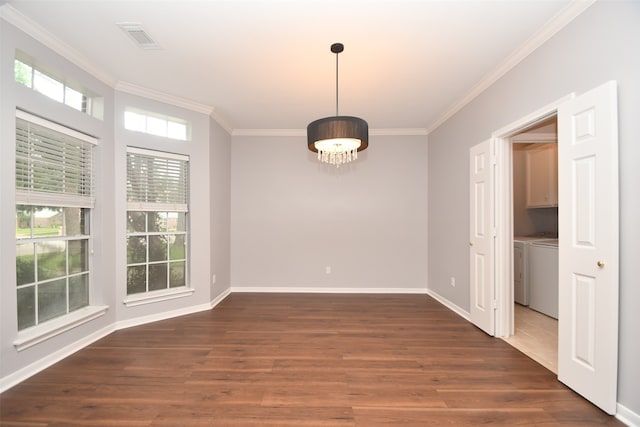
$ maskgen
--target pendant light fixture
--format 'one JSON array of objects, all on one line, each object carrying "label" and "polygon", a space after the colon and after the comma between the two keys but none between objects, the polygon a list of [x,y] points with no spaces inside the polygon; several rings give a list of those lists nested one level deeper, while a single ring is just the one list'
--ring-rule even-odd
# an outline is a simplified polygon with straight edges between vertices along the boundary
[{"label": "pendant light fixture", "polygon": [[316,120],[309,124],[307,128],[308,149],[318,153],[318,161],[339,166],[357,159],[357,152],[366,149],[368,145],[368,125],[366,121],[356,117],[339,115],[338,93],[338,54],[345,50],[342,43],[333,43],[330,51],[336,54],[336,116],[327,117]]}]

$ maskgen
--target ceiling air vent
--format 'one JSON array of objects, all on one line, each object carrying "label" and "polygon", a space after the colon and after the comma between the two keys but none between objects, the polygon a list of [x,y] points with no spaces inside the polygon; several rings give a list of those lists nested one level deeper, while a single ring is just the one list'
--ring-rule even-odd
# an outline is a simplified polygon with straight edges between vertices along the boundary
[{"label": "ceiling air vent", "polygon": [[161,49],[160,45],[146,32],[140,23],[128,22],[122,22],[116,24],[135,42],[137,46],[141,48],[146,50]]}]

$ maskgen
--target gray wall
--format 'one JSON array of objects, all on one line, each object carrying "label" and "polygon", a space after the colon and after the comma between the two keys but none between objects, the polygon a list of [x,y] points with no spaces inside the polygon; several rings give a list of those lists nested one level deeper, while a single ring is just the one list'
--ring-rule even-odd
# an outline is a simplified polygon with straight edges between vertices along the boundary
[{"label": "gray wall", "polygon": [[[113,115],[113,90],[4,21],[0,19],[0,181],[0,291],[0,379],[44,358],[69,345],[94,334],[113,324],[115,320],[115,312],[112,308],[103,316],[20,352],[16,351],[13,342],[17,337],[15,239],[15,117],[17,108],[97,137],[100,145],[96,148],[96,193],[100,195],[100,200],[93,212],[94,249],[93,291],[92,298],[96,304],[113,307],[115,303],[113,288],[115,276],[113,267],[114,263],[116,239],[112,232],[104,233],[98,230],[114,230],[114,216],[110,208],[114,203],[113,183],[112,179],[114,154]],[[99,120],[52,100],[14,81],[14,61],[16,49],[26,52],[51,68],[65,75],[68,79],[103,97],[105,102],[104,120]]]},{"label": "gray wall", "polygon": [[[640,158],[640,78],[640,1],[604,1],[597,2],[551,39],[435,131],[429,135],[429,288],[464,309],[469,310],[468,223],[468,151],[470,147],[489,138],[492,132],[572,92],[580,94],[609,80],[617,80],[619,85],[620,231],[620,320],[618,401],[636,413],[640,413],[640,343],[637,332],[640,316],[636,306],[640,300],[640,290],[637,279],[640,275],[636,246],[640,238],[640,194],[637,190],[640,174],[637,163]],[[448,283],[448,277],[458,276],[460,285],[453,289]]]},{"label": "gray wall", "polygon": [[[232,147],[232,255],[231,259],[232,287],[259,287],[264,289],[282,287],[327,288],[396,289],[426,290],[427,266],[426,237],[427,193],[427,148],[425,136],[370,136],[370,149],[361,152],[357,161],[339,168],[319,163],[312,152],[306,148],[306,136],[266,137],[248,137],[234,136]],[[331,266],[332,274],[325,274],[325,266]]]},{"label": "gray wall", "polygon": [[231,181],[231,136],[214,121],[210,119],[210,160],[209,180],[211,188],[211,227],[211,254],[210,263],[211,273],[216,275],[216,283],[211,282],[211,299],[213,300],[229,289],[231,281],[230,264],[230,246],[231,226],[230,221]]},{"label": "gray wall", "polygon": [[[0,200],[0,283],[0,389],[35,372],[60,357],[119,327],[131,325],[194,310],[206,309],[212,300],[230,287],[230,135],[210,119],[208,115],[138,96],[117,92],[0,18],[0,141]],[[109,306],[105,315],[62,333],[18,353],[13,343],[17,336],[15,276],[15,205],[15,199],[15,115],[16,107],[97,137],[99,142],[96,152],[96,204],[93,214],[94,249],[91,304]],[[127,145],[190,155],[190,285],[195,291],[192,296],[131,307],[122,304],[126,294],[126,163],[125,154]],[[104,98],[104,120],[99,120],[59,103],[15,82],[13,72],[16,48],[25,52],[59,75]],[[123,124],[125,107],[133,107],[187,120],[191,125],[191,140],[178,141],[125,130]],[[215,287],[211,285],[211,272],[219,274]]]}]

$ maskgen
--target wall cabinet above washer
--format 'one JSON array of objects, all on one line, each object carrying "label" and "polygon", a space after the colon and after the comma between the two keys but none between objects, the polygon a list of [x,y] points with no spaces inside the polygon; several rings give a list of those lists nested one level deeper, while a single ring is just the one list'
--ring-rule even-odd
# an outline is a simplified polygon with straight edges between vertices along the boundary
[{"label": "wall cabinet above washer", "polygon": [[527,208],[535,208],[558,207],[558,188],[557,143],[545,143],[543,144],[532,144],[532,148],[526,151],[526,202]]}]

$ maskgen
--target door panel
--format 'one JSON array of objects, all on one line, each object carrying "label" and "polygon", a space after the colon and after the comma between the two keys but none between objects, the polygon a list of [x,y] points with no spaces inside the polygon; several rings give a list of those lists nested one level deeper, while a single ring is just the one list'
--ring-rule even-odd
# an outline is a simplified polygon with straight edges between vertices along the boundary
[{"label": "door panel", "polygon": [[572,346],[574,347],[574,357],[577,362],[582,362],[587,369],[594,369],[594,365],[595,323],[595,303],[594,299],[595,289],[595,278],[578,274],[574,274],[572,284],[572,294],[575,295],[575,317],[572,322],[576,328],[574,341]]},{"label": "door panel", "polygon": [[573,161],[574,175],[572,182],[575,199],[574,219],[575,229],[573,244],[582,248],[591,247],[595,247],[594,235],[595,231],[595,202],[594,198],[595,192],[595,170],[596,160],[594,155],[590,155]]},{"label": "door panel", "polygon": [[618,173],[617,90],[615,82],[610,82],[561,105],[558,110],[559,154],[559,194],[560,198],[559,221],[559,324],[558,379],[610,414],[616,412],[618,331]]},{"label": "door panel", "polygon": [[480,254],[476,252],[472,255],[474,258],[475,286],[475,307],[483,311],[487,310],[486,291],[487,284],[486,281],[486,262],[484,254]]},{"label": "door panel", "polygon": [[469,168],[470,178],[470,258],[470,318],[473,323],[490,335],[494,335],[495,321],[494,298],[494,231],[493,216],[494,190],[494,166],[492,148],[492,141],[488,140],[471,148]]}]

